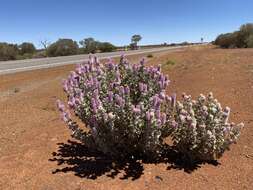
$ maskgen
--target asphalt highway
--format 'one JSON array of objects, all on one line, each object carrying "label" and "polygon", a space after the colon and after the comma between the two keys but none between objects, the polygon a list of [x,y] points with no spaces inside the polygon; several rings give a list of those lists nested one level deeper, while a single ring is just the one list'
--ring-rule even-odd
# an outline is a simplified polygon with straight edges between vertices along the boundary
[{"label": "asphalt highway", "polygon": [[[56,57],[47,58],[31,59],[22,60],[8,61],[0,61],[0,75],[32,70],[47,68],[55,67],[64,65],[73,64],[77,64],[82,62],[88,59],[89,55],[85,54],[81,55],[68,56]],[[170,51],[181,48],[186,47],[184,46],[179,46],[175,47],[165,47],[159,48],[145,49],[135,50],[125,51],[121,51],[106,53],[97,53],[96,55],[99,59],[112,58],[121,56],[122,54],[127,55],[132,55],[148,53],[166,51]]]}]

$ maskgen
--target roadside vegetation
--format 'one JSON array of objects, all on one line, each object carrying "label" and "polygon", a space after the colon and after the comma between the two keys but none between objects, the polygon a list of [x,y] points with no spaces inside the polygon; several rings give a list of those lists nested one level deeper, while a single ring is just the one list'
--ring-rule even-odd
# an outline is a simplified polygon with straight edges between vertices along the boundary
[{"label": "roadside vegetation", "polygon": [[219,46],[222,48],[253,48],[253,23],[250,23],[242,25],[238,31],[235,31],[230,33],[220,34],[216,39],[214,42],[214,44]]},{"label": "roadside vegetation", "polygon": [[[101,42],[91,37],[83,39],[78,42],[71,39],[59,39],[55,42],[51,43],[47,40],[40,41],[41,46],[44,48],[40,49],[36,49],[35,45],[29,42],[25,42],[19,45],[17,44],[12,44],[4,42],[0,42],[0,61],[16,60],[36,58],[64,56],[81,54],[98,53],[118,51],[136,50],[140,48],[150,48],[174,46],[187,45],[191,45],[195,43],[184,42],[180,43],[173,43],[169,44],[165,43],[154,45],[143,45],[141,46],[137,44],[143,39],[141,35],[136,34],[131,37],[131,42],[129,45],[118,47],[120,46],[116,46],[109,42]],[[150,56],[152,56],[150,53],[149,58]]]}]

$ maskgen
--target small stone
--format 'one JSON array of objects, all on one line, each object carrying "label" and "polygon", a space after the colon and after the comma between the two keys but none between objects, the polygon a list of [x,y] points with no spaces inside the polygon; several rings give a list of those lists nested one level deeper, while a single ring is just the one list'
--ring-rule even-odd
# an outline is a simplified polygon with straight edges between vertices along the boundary
[{"label": "small stone", "polygon": [[155,176],[155,179],[161,181],[163,181],[163,178],[159,176]]}]

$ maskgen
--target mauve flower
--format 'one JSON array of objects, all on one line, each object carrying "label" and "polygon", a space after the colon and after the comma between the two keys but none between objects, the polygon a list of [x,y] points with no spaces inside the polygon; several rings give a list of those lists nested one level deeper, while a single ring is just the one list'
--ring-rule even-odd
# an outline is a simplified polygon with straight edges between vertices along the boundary
[{"label": "mauve flower", "polygon": [[159,98],[163,100],[165,99],[166,95],[164,91],[163,91],[159,94]]},{"label": "mauve flower", "polygon": [[71,120],[70,114],[67,110],[67,112],[63,112],[62,115],[62,120],[67,123],[67,122]]},{"label": "mauve flower", "polygon": [[155,111],[156,118],[158,118],[159,120],[160,116],[160,109],[159,109]]},{"label": "mauve flower", "polygon": [[65,110],[65,107],[63,103],[59,100],[56,101],[57,105],[59,111],[62,112]]},{"label": "mauve flower", "polygon": [[129,94],[130,92],[130,90],[128,86],[127,86],[123,89],[125,90],[125,94]]},{"label": "mauve flower", "polygon": [[113,93],[114,92],[110,91],[109,90],[108,95],[109,102],[112,102],[113,100]]},{"label": "mauve flower", "polygon": [[133,64],[133,71],[136,72],[138,71],[138,66],[135,64]]},{"label": "mauve flower", "polygon": [[80,99],[76,97],[75,98],[75,103],[76,105],[80,105],[81,103]]},{"label": "mauve flower", "polygon": [[77,72],[71,71],[71,75],[70,75],[72,79],[75,79],[78,75],[75,73]]},{"label": "mauve flower", "polygon": [[68,104],[70,108],[74,108],[75,106],[75,98],[74,97],[70,97],[68,103]]},{"label": "mauve flower", "polygon": [[133,107],[133,110],[132,110],[134,113],[139,115],[141,112],[141,110],[139,108]]},{"label": "mauve flower", "polygon": [[146,114],[146,120],[149,121],[151,120],[151,116],[149,111],[147,111]]},{"label": "mauve flower", "polygon": [[157,67],[157,71],[159,71],[160,73],[161,69],[161,65],[158,65]]},{"label": "mauve flower", "polygon": [[164,89],[164,84],[160,81],[159,80],[158,84],[160,88],[160,89]]},{"label": "mauve flower", "polygon": [[124,95],[125,94],[125,90],[123,86],[120,86],[119,89],[121,95]]},{"label": "mauve flower", "polygon": [[156,94],[153,98],[153,105],[156,106],[158,102],[158,98]]},{"label": "mauve flower", "polygon": [[174,93],[171,97],[172,100],[171,105],[173,108],[176,106],[176,94]]},{"label": "mauve flower", "polygon": [[64,91],[67,92],[69,88],[68,87],[68,81],[67,80],[63,80],[62,83]]},{"label": "mauve flower", "polygon": [[95,98],[92,98],[91,101],[91,107],[93,112],[96,113],[97,113],[97,103]]},{"label": "mauve flower", "polygon": [[82,74],[82,69],[80,65],[76,68],[76,73],[80,75]]},{"label": "mauve flower", "polygon": [[110,70],[114,70],[114,64],[111,62],[110,61],[107,65],[108,69]]},{"label": "mauve flower", "polygon": [[170,96],[166,95],[166,97],[165,97],[167,102],[171,102],[172,100],[172,98]]},{"label": "mauve flower", "polygon": [[160,118],[162,124],[163,126],[166,122],[166,114],[164,113],[163,112]]},{"label": "mauve flower", "polygon": [[176,121],[172,121],[171,123],[172,127],[176,128],[177,126],[178,128],[178,123]]},{"label": "mauve flower", "polygon": [[108,114],[106,113],[104,113],[103,116],[104,121],[107,121],[108,119]]},{"label": "mauve flower", "polygon": [[159,109],[160,109],[161,101],[160,99],[156,94],[153,99],[153,104],[156,110]]},{"label": "mauve flower", "polygon": [[81,92],[79,98],[82,103],[84,100],[84,96],[85,96],[83,92]]},{"label": "mauve flower", "polygon": [[144,66],[145,62],[145,61],[144,57],[140,62],[140,65]]},{"label": "mauve flower", "polygon": [[99,93],[98,89],[95,89],[93,93],[93,97],[96,99],[100,98],[99,97]]},{"label": "mauve flower", "polygon": [[139,88],[140,92],[143,92],[143,83],[140,82],[139,84]]},{"label": "mauve flower", "polygon": [[143,92],[146,93],[148,88],[147,89],[147,84],[143,84]]},{"label": "mauve flower", "polygon": [[154,113],[153,111],[148,112],[150,113],[150,117],[153,118],[155,114]]}]

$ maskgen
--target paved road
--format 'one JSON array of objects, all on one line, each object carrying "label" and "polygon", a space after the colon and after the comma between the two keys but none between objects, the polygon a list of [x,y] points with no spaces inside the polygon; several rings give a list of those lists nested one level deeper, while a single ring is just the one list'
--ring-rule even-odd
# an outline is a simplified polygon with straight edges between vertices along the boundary
[{"label": "paved road", "polygon": [[[1,61],[0,64],[0,75],[2,74],[6,74],[19,72],[38,69],[54,67],[63,65],[72,64],[77,64],[82,62],[85,60],[87,60],[89,55],[85,54],[85,55],[66,56],[60,57],[47,58],[33,59],[22,60],[10,61]],[[101,59],[113,57],[118,57],[123,54],[126,55],[132,55],[139,54],[156,52],[173,50],[181,48],[186,46],[183,46],[179,47],[170,47],[156,48],[139,50],[123,51],[107,53],[100,53],[96,54],[97,57]]]}]

